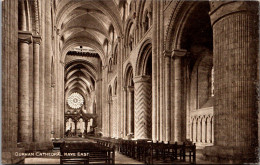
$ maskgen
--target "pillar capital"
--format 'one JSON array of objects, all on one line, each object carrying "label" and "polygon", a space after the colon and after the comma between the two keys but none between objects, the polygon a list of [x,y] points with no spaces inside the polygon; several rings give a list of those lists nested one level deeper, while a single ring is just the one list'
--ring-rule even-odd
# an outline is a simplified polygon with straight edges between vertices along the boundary
[{"label": "pillar capital", "polygon": [[211,24],[213,25],[219,20],[224,17],[233,13],[242,12],[246,12],[244,11],[251,12],[255,12],[258,10],[258,6],[257,2],[249,1],[251,2],[241,1],[210,1],[210,12]]},{"label": "pillar capital", "polygon": [[174,49],[172,52],[172,56],[173,58],[180,57],[185,57],[183,56],[187,55],[187,50],[183,49]]},{"label": "pillar capital", "polygon": [[143,76],[138,76],[134,77],[133,81],[135,82],[133,83],[147,82],[151,81],[151,76],[147,75],[141,75]]},{"label": "pillar capital", "polygon": [[41,44],[41,40],[42,40],[41,36],[37,35],[33,35],[32,38],[33,36],[33,41],[35,44],[39,44],[40,45]]},{"label": "pillar capital", "polygon": [[32,33],[28,31],[19,31],[18,34],[18,38],[19,42],[25,43],[29,44],[32,43]]}]

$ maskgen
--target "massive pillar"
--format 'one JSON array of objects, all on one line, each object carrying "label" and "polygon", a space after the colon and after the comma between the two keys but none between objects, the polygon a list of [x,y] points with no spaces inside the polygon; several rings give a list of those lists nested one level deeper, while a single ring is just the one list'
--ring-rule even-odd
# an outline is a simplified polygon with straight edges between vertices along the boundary
[{"label": "massive pillar", "polygon": [[33,90],[34,88],[33,97],[34,97],[33,100],[34,105],[33,106],[34,113],[33,118],[34,131],[33,132],[33,140],[37,142],[40,141],[40,122],[39,124],[40,116],[39,106],[40,104],[40,76],[39,78],[40,72],[40,63],[39,65],[40,59],[40,47],[41,37],[39,36],[33,36],[33,61],[33,72],[34,82],[33,80],[34,85]]},{"label": "massive pillar", "polygon": [[30,124],[30,117],[31,115],[29,109],[29,58],[29,53],[30,53],[29,49],[29,45],[32,41],[32,35],[30,32],[24,31],[20,31],[19,34],[19,51],[18,55],[19,67],[19,81],[18,90],[19,96],[18,94],[19,106],[19,117],[18,115],[19,125],[18,129],[19,135],[19,141],[22,142],[30,142],[30,137],[32,132]]},{"label": "massive pillar", "polygon": [[18,104],[18,87],[19,83],[18,78],[18,43],[17,45],[18,37],[18,1],[1,1],[2,17],[2,43],[1,41],[2,49],[1,57],[2,61],[1,63],[2,81],[2,88],[1,86],[2,98],[1,100],[2,104],[1,110],[2,112],[2,133],[1,137],[2,141],[1,164],[15,164],[25,158],[15,156],[15,152],[24,152],[24,150],[17,148],[18,132],[18,115],[19,111]]},{"label": "massive pillar", "polygon": [[230,159],[245,162],[252,162],[256,156],[257,150],[257,123],[256,90],[257,69],[258,41],[258,20],[257,11],[259,6],[258,2],[245,2],[241,1],[237,2],[231,1],[233,2],[211,2],[211,11],[210,16],[213,29],[213,38],[214,76],[214,85],[214,98],[215,102],[214,107],[214,147],[209,148],[205,154],[222,159]]},{"label": "massive pillar", "polygon": [[151,77],[149,76],[139,76],[134,78],[135,97],[134,102],[135,100],[134,119],[135,127],[134,131],[135,139],[146,139],[151,138],[151,107],[151,94],[152,96],[151,89]]},{"label": "massive pillar", "polygon": [[186,56],[186,50],[173,50],[172,54],[174,59],[174,141],[182,141],[181,136],[182,138],[182,71],[182,66],[181,59],[185,54]]}]

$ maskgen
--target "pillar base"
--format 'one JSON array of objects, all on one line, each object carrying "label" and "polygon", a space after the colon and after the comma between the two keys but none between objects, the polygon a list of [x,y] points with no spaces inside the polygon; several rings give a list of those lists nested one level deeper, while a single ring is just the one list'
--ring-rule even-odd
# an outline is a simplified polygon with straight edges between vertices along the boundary
[{"label": "pillar base", "polygon": [[23,148],[25,148],[23,149],[27,152],[30,151],[43,151],[52,150],[53,148],[53,143],[51,142],[33,142],[29,143],[21,142],[23,143],[18,143],[18,147]]},{"label": "pillar base", "polygon": [[203,155],[205,160],[207,160],[219,163],[233,163],[237,164],[244,163],[254,163],[259,162],[258,158],[258,154],[255,148],[253,147],[249,148],[243,147],[232,147],[214,146],[207,146],[203,151]]},{"label": "pillar base", "polygon": [[4,164],[21,164],[19,163],[23,164],[22,162],[24,161],[25,157],[26,156],[15,156],[15,153],[22,153],[26,151],[22,148],[10,148],[6,151],[3,151],[2,154],[2,159],[1,163]]}]

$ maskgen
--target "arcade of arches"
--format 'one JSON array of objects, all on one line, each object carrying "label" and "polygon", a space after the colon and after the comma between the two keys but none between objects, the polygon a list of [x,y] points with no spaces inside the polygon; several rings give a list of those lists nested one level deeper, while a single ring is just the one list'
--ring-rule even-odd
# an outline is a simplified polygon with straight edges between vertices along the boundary
[{"label": "arcade of arches", "polygon": [[213,1],[207,2],[159,0],[23,0],[17,1],[5,0],[2,4],[2,156],[4,163],[16,163],[21,157],[14,157],[14,151],[45,150],[52,148],[52,138],[80,137],[84,139],[87,135],[131,139],[149,139],[161,141],[182,142],[186,140],[192,141],[202,148],[206,159],[222,161],[256,161],[259,141],[259,129],[257,90],[258,74],[258,2],[228,1]]}]

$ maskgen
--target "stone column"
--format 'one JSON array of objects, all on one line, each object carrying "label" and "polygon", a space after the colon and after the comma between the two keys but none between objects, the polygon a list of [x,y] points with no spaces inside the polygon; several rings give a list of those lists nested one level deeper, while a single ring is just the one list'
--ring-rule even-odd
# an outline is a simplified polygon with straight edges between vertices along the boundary
[{"label": "stone column", "polygon": [[197,123],[196,118],[193,122],[193,142],[197,142]]},{"label": "stone column", "polygon": [[213,141],[211,139],[212,135],[212,131],[211,127],[212,127],[210,118],[208,118],[206,122],[207,122],[207,136],[206,137],[207,143],[211,143]]},{"label": "stone column", "polygon": [[135,90],[134,95],[135,106],[134,113],[135,127],[134,131],[135,139],[146,139],[151,138],[151,112],[152,114],[151,107],[152,100],[151,85],[151,77],[149,76],[138,76],[134,78],[134,86]]},{"label": "stone column", "polygon": [[210,16],[213,29],[213,40],[214,74],[215,78],[214,85],[214,98],[215,102],[214,107],[214,144],[215,146],[209,149],[206,154],[222,159],[226,158],[243,162],[252,162],[258,152],[256,152],[258,146],[257,141],[257,127],[256,86],[257,71],[258,39],[258,2],[231,1],[233,2],[210,2],[211,8]]},{"label": "stone column", "polygon": [[112,116],[112,113],[113,109],[112,111],[113,104],[112,100],[108,100],[108,117],[107,115],[108,119],[108,136],[111,137],[113,133],[113,127],[112,124],[113,126],[113,121],[111,120]]},{"label": "stone column", "polygon": [[119,122],[118,118],[117,105],[117,97],[115,94],[112,98],[113,104],[113,118],[112,116],[113,120],[112,122],[113,124],[113,137],[118,137],[118,128],[117,130],[118,126],[117,126]]},{"label": "stone column", "polygon": [[171,51],[164,51],[165,63],[165,99],[166,105],[165,103],[166,110],[165,108],[166,114],[166,129],[165,127],[166,133],[166,141],[170,141],[171,139]]},{"label": "stone column", "polygon": [[199,117],[197,124],[197,142],[201,142],[201,120]]},{"label": "stone column", "polygon": [[206,123],[205,119],[200,120],[202,121],[202,138],[201,138],[203,143],[207,142],[206,141],[206,125],[205,121]]},{"label": "stone column", "polygon": [[40,63],[40,55],[39,57],[40,51],[40,47],[41,37],[39,36],[33,36],[33,60],[34,66],[33,70],[34,84],[34,91],[33,95],[34,99],[33,100],[34,105],[33,111],[34,109],[33,123],[34,127],[33,136],[33,140],[37,142],[40,141],[40,122],[40,111],[39,107],[40,103],[40,66],[39,61]]},{"label": "stone column", "polygon": [[101,100],[102,96],[102,76],[100,76],[100,78],[96,80],[96,112],[98,116],[97,119],[97,126],[98,128],[102,128],[102,98]]},{"label": "stone column", "polygon": [[182,141],[181,137],[182,137],[182,97],[182,74],[181,69],[182,71],[181,58],[185,55],[186,55],[187,50],[173,50],[172,54],[174,59],[174,99],[174,141]]},{"label": "stone column", "polygon": [[[158,111],[157,107],[158,97],[158,92],[157,88],[158,80],[157,75],[158,71],[158,67],[157,60],[158,62],[157,46],[158,42],[157,44],[158,22],[158,11],[157,7],[159,2],[157,1],[152,1],[153,5],[153,25],[152,34],[153,38],[152,43],[153,47],[152,45],[152,101],[153,99],[152,106],[152,138],[154,141],[158,139],[158,120],[157,122],[158,116]],[[144,29],[144,27],[141,28]]]},{"label": "stone column", "polygon": [[134,122],[134,112],[133,114],[134,108],[134,87],[128,86],[127,90],[129,91],[127,91],[128,95],[128,134],[132,133],[133,135],[134,131],[134,125],[131,124]]},{"label": "stone column", "polygon": [[127,118],[126,112],[127,114],[127,91],[126,87],[121,88],[123,89],[123,109],[122,118],[123,134],[122,136],[125,137],[127,133],[127,120],[126,116]]},{"label": "stone column", "polygon": [[19,137],[19,142],[30,142],[30,137],[32,132],[29,121],[32,114],[30,114],[29,107],[29,87],[30,89],[29,82],[29,53],[30,53],[29,49],[29,45],[32,41],[32,35],[30,32],[24,31],[19,31],[19,36],[18,34],[19,40],[19,51],[18,55],[19,67],[19,73],[18,71],[19,77],[18,93],[19,107],[19,117],[18,115],[19,125],[18,129]]}]

